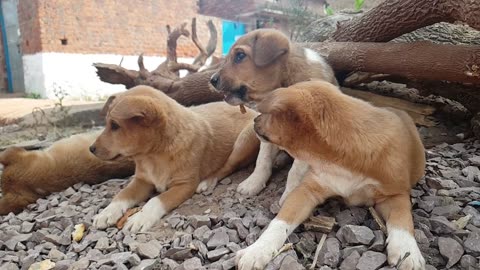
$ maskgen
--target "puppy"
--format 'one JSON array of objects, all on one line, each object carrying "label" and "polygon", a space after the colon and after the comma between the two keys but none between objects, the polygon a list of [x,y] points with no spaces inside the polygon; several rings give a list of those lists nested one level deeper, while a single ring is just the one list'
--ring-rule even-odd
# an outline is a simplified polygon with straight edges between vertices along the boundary
[{"label": "puppy", "polygon": [[155,191],[161,194],[148,200],[141,211],[130,217],[124,228],[136,232],[148,230],[167,213],[192,196],[196,190],[200,191],[216,184],[218,180],[224,178],[240,167],[247,165],[255,159],[259,146],[259,142],[253,130],[253,119],[257,115],[252,109],[241,115],[237,109],[221,102],[207,104],[196,107],[185,108],[163,93],[148,86],[137,86],[126,92],[110,97],[105,106],[107,126],[89,150],[102,160],[113,160],[121,156],[131,158],[136,162],[135,177],[112,201],[105,209],[94,218],[94,226],[102,229],[115,224],[127,209],[149,198],[151,193]]},{"label": "puppy", "polygon": [[387,246],[388,262],[393,265],[406,256],[399,269],[425,269],[425,262],[415,240],[410,198],[410,190],[424,174],[425,164],[424,149],[414,123],[405,112],[394,109],[378,108],[367,103],[341,93],[335,86],[325,82],[316,81],[301,83],[274,91],[257,106],[261,115],[255,119],[255,131],[263,139],[277,145],[299,160],[306,162],[310,167],[302,182],[288,195],[278,215],[254,244],[237,253],[239,269],[262,269],[271,260],[273,255],[283,244],[291,232],[309,216],[314,208],[330,197],[340,196],[350,205],[373,205],[386,221],[388,232]]},{"label": "puppy", "polygon": [[[246,105],[254,109],[256,103],[260,102],[271,92],[280,87],[286,87],[300,82],[312,80],[323,80],[337,85],[333,70],[322,57],[312,50],[300,47],[294,44],[281,32],[271,29],[261,29],[250,32],[238,39],[231,49],[219,71],[212,76],[211,83],[216,89],[225,95],[225,101],[232,105]],[[255,169],[251,175],[239,185],[237,191],[246,195],[256,195],[264,188],[271,175],[273,160],[279,151],[277,147],[262,141]],[[288,174],[286,188],[280,200],[282,204],[286,196],[301,180],[304,174],[308,169],[308,165],[295,160]]]},{"label": "puppy", "polygon": [[90,184],[96,184],[112,178],[123,178],[132,175],[135,167],[133,161],[123,158],[112,162],[100,160],[89,152],[89,147],[95,140],[100,132],[92,132],[73,136],[58,141],[45,150],[28,151],[19,147],[12,147],[0,153],[0,163],[5,166],[1,177],[2,197],[0,201],[0,216],[11,212],[18,213],[26,206],[54,192],[61,191],[77,183],[84,182]]}]

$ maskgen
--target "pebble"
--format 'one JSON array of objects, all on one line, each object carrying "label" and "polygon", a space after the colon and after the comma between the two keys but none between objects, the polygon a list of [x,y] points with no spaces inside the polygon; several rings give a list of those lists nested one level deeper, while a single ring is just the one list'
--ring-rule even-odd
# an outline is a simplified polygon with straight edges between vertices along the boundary
[{"label": "pebble", "polygon": [[384,265],[387,259],[386,255],[382,253],[371,251],[367,251],[363,253],[363,254],[360,258],[358,264],[356,265],[356,269],[359,270],[376,270],[380,268],[380,267]]},{"label": "pebble", "polygon": [[438,238],[438,243],[440,254],[445,257],[448,261],[447,265],[447,268],[449,268],[456,264],[461,258],[464,252],[462,245],[455,240],[451,238],[441,237]]},{"label": "pebble", "polygon": [[372,242],[375,237],[373,231],[369,228],[365,226],[349,225],[345,225],[339,229],[336,235],[339,240],[349,245],[356,244],[363,244],[368,245]]}]

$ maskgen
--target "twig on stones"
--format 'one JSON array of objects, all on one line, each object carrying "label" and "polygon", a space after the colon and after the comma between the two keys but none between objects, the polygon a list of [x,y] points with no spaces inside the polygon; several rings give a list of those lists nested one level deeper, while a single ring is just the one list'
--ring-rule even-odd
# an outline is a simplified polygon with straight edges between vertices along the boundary
[{"label": "twig on stones", "polygon": [[379,226],[382,231],[385,235],[388,235],[388,232],[385,224],[383,220],[379,215],[377,211],[372,207],[369,207],[369,209],[370,213],[376,222]]},{"label": "twig on stones", "polygon": [[313,270],[315,268],[317,260],[319,256],[320,251],[323,246],[325,241],[327,237],[327,234],[322,234],[322,237],[318,245],[317,246],[313,260],[311,267],[310,265],[310,270]]}]

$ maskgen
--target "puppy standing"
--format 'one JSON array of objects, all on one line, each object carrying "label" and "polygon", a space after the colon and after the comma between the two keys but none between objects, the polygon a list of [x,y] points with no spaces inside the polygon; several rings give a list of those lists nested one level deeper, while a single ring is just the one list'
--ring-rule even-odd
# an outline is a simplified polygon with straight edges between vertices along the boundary
[{"label": "puppy standing", "polygon": [[[261,29],[250,32],[237,40],[226,57],[224,64],[218,72],[212,76],[211,83],[215,88],[224,93],[226,102],[232,105],[240,105],[244,104],[255,109],[255,104],[261,101],[272,91],[280,87],[286,87],[299,82],[314,80],[322,80],[337,84],[333,71],[323,58],[314,51],[294,45],[286,36],[277,30],[269,29]],[[271,175],[273,160],[279,151],[277,147],[265,142],[261,142],[259,154],[254,172],[244,181],[239,186],[237,191],[246,195],[256,195],[264,188]],[[308,169],[308,165],[295,160],[288,175],[286,189],[280,201],[282,203],[288,194],[301,180],[304,174]]]},{"label": "puppy standing", "polygon": [[[162,194],[152,198],[143,206],[142,210],[128,219],[125,228],[135,232],[148,230],[167,213],[192,196],[197,188],[204,189],[208,184],[215,185],[217,181],[229,175],[236,169],[249,163],[255,159],[259,146],[259,142],[253,130],[253,119],[257,114],[250,110],[243,114],[238,113],[237,109],[221,102],[207,104],[196,107],[186,108],[159,91],[147,86],[137,86],[126,92],[110,97],[105,106],[107,126],[90,149],[98,157],[105,160],[113,160],[121,156],[132,158],[136,163],[135,176],[131,181],[94,220],[94,226],[102,229],[115,224],[127,209],[149,198],[152,192],[156,191]],[[204,180],[203,185],[199,186],[200,180]]]},{"label": "puppy standing", "polygon": [[337,87],[325,82],[316,81],[297,84],[288,88],[282,88],[275,91],[259,105],[258,109],[262,114],[255,119],[255,130],[260,137],[284,149],[295,158],[309,164],[311,168],[301,183],[287,197],[278,215],[254,244],[237,253],[239,269],[262,269],[271,260],[273,255],[283,244],[291,232],[308,217],[316,206],[331,197],[340,196],[350,205],[375,205],[376,209],[386,221],[388,233],[387,245],[388,261],[393,266],[408,253],[410,254],[400,266],[402,270],[425,269],[425,262],[415,240],[410,198],[411,187],[417,183],[424,173],[425,161],[424,149],[414,123],[405,112],[387,108],[377,108],[363,101],[342,94]]}]

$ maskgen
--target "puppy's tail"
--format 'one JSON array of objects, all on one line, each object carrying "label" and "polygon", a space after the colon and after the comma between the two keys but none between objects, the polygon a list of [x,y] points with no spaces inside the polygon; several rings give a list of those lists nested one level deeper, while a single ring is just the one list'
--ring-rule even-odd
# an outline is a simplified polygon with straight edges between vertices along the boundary
[{"label": "puppy's tail", "polygon": [[19,157],[20,159],[20,154],[26,151],[24,148],[18,147],[12,147],[8,148],[2,152],[0,152],[0,164],[2,164],[5,166],[7,166],[11,164],[17,160]]}]

